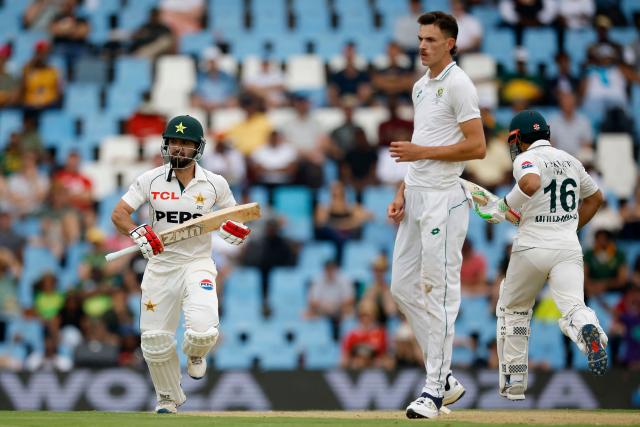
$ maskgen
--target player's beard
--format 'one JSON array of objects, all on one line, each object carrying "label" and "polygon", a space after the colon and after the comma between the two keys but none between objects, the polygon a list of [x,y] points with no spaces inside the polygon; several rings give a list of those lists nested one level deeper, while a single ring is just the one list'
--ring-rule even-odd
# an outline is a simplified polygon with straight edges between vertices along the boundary
[{"label": "player's beard", "polygon": [[183,169],[189,166],[193,160],[193,158],[180,156],[170,156],[170,164],[171,168],[176,169]]}]

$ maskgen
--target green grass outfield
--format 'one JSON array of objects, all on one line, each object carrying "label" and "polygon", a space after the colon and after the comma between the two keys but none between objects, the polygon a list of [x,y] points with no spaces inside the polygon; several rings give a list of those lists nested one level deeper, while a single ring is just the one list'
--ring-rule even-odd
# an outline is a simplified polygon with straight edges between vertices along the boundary
[{"label": "green grass outfield", "polygon": [[497,427],[508,426],[557,425],[570,426],[598,425],[603,426],[640,425],[640,411],[614,410],[587,411],[583,410],[538,410],[516,411],[460,410],[433,420],[407,420],[402,411],[342,411],[276,412],[226,412],[204,413],[184,413],[176,415],[158,415],[151,413],[132,413],[94,412],[0,411],[0,427],[104,427],[108,426],[129,427],[200,426],[358,426],[393,426],[425,423],[431,426],[488,426]]}]

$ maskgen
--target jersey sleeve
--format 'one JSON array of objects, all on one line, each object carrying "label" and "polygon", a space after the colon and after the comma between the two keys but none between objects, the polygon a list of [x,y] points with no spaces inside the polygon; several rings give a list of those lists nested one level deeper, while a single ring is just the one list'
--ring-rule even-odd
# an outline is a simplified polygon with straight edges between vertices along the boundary
[{"label": "jersey sleeve", "polygon": [[218,177],[215,188],[216,189],[217,197],[215,203],[215,207],[219,209],[235,206],[237,204],[235,199],[230,189],[228,182],[223,177],[219,176]]},{"label": "jersey sleeve", "polygon": [[580,179],[580,199],[586,198],[592,195],[598,191],[598,187],[596,183],[586,171],[582,165],[578,168],[580,169],[579,173]]},{"label": "jersey sleeve", "polygon": [[466,78],[460,78],[451,88],[450,100],[457,123],[462,123],[475,118],[480,118],[479,101],[476,89],[470,79]]},{"label": "jersey sleeve", "polygon": [[122,200],[123,200],[131,207],[136,210],[143,204],[149,200],[149,192],[147,180],[145,175],[141,175],[133,182],[126,193],[122,196]]},{"label": "jersey sleeve", "polygon": [[513,175],[516,181],[519,182],[521,178],[528,174],[532,173],[540,176],[540,171],[538,167],[535,162],[535,158],[527,153],[526,152],[518,156],[517,156],[513,163]]}]

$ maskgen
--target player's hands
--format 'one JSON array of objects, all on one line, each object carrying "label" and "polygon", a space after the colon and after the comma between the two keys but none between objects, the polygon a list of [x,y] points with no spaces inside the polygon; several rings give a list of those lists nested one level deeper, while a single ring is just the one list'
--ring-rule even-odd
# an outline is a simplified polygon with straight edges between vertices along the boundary
[{"label": "player's hands", "polygon": [[387,212],[388,218],[392,220],[395,224],[399,224],[402,220],[404,216],[404,206],[405,202],[404,197],[401,193],[401,195],[395,197],[393,201],[388,205]]},{"label": "player's hands", "polygon": [[423,155],[423,151],[424,147],[419,146],[408,141],[394,141],[391,142],[389,151],[392,158],[394,158],[396,162],[406,162],[420,160],[424,159]]},{"label": "player's hands", "polygon": [[481,196],[487,200],[487,202],[484,206],[474,202],[474,209],[479,216],[486,221],[493,224],[499,223],[505,220],[506,212],[510,210],[503,198],[499,199],[492,197],[488,197],[485,192],[475,192],[471,194]]},{"label": "player's hands", "polygon": [[145,259],[149,259],[163,252],[164,250],[164,246],[161,240],[151,227],[146,224],[142,224],[129,232],[129,234],[134,241],[140,248],[140,250]]},{"label": "player's hands", "polygon": [[248,235],[249,235],[251,230],[248,227],[241,223],[230,220],[228,220],[224,223],[223,223],[219,230],[220,235],[227,243],[235,245],[239,245],[243,243]]}]

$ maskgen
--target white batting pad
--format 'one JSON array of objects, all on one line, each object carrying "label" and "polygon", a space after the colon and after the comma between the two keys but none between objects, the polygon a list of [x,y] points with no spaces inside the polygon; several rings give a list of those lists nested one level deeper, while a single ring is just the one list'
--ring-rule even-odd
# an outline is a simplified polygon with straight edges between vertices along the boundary
[{"label": "white batting pad", "polygon": [[158,401],[169,398],[179,405],[183,403],[187,399],[180,385],[181,378],[179,362],[176,349],[176,345],[173,334],[163,331],[147,331],[142,333],[141,340],[141,348],[149,369],[156,393]]},{"label": "white batting pad", "polygon": [[202,357],[206,356],[216,343],[219,335],[218,328],[213,327],[204,332],[197,332],[191,329],[185,330],[183,345],[183,352],[190,357]]}]

